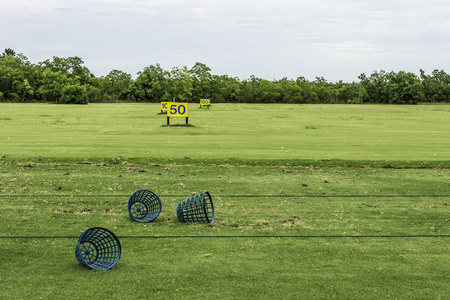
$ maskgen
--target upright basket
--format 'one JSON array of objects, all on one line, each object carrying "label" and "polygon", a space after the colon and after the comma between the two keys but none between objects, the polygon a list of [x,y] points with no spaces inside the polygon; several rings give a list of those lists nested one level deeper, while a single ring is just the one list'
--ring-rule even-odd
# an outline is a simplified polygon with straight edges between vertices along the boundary
[{"label": "upright basket", "polygon": [[150,222],[156,219],[159,215],[161,211],[161,202],[159,198],[156,194],[149,190],[143,190],[139,190],[132,194],[128,202],[128,211],[131,218],[136,221],[141,222]]},{"label": "upright basket", "polygon": [[209,192],[205,191],[202,193],[194,196],[178,204],[176,208],[178,220],[181,222],[208,223],[213,223],[215,218],[214,209],[213,203]]},{"label": "upright basket", "polygon": [[78,261],[87,267],[98,270],[106,270],[115,266],[119,259],[121,254],[121,246],[117,237],[110,231],[104,228],[97,227],[95,228],[91,228],[82,233],[75,250],[75,254]]}]

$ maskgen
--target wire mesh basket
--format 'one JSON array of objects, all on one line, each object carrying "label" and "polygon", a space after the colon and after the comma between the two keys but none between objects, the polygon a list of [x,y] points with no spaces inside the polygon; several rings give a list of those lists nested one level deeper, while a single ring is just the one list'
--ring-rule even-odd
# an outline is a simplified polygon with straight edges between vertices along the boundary
[{"label": "wire mesh basket", "polygon": [[213,223],[215,218],[213,202],[210,194],[206,190],[202,193],[194,196],[178,204],[176,208],[178,220],[181,222],[204,223]]},{"label": "wire mesh basket", "polygon": [[117,237],[110,231],[104,228],[97,227],[91,228],[82,233],[79,239],[75,250],[75,254],[78,261],[88,267],[97,270],[106,270],[115,266],[121,255],[121,246]]},{"label": "wire mesh basket", "polygon": [[130,217],[134,220],[138,222],[150,222],[156,219],[159,215],[161,211],[161,202],[159,198],[156,194],[149,190],[143,190],[139,190],[132,194],[128,202],[128,210]]}]

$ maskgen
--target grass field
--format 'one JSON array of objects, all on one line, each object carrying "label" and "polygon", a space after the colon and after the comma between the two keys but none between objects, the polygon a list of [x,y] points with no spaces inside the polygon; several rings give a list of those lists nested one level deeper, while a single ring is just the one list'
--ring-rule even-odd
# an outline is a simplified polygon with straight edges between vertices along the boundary
[{"label": "grass field", "polygon": [[[450,105],[400,106],[362,105],[251,105],[214,104],[211,109],[198,109],[193,103],[189,116],[190,127],[168,126],[157,104],[91,104],[84,106],[29,104],[0,104],[0,295],[2,299],[102,298],[123,299],[331,299],[448,299],[450,275],[450,150]],[[115,267],[107,271],[93,271],[83,266],[76,260],[74,252],[78,237],[86,229],[99,226],[108,228],[118,236],[122,245],[122,257]],[[214,224],[185,224],[177,221],[175,204],[205,190],[212,193],[217,219]],[[126,206],[129,196],[138,189],[151,189],[162,199],[162,213],[154,222],[144,224],[131,221]],[[183,124],[185,119],[172,119],[171,124]]]},{"label": "grass field", "polygon": [[[173,159],[177,160],[188,156],[197,162],[214,161],[226,159],[243,163],[260,161],[294,162],[327,159],[355,161],[396,161],[447,162],[450,158],[450,107],[442,105],[410,106],[391,106],[369,105],[365,106],[337,105],[257,105],[217,104],[211,109],[197,109],[196,104],[191,104],[189,119],[192,127],[164,127],[167,119],[160,112],[159,104],[91,104],[87,106],[68,106],[33,104],[0,104],[0,143],[8,147],[0,150],[5,155],[22,160],[42,156],[58,160],[65,159],[102,159],[110,157]],[[171,124],[184,124],[184,118],[172,118]]]}]

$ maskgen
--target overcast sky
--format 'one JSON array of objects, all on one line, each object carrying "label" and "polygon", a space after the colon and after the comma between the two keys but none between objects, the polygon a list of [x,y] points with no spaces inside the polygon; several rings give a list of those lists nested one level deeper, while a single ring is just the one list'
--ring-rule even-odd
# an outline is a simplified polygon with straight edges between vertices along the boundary
[{"label": "overcast sky", "polygon": [[129,73],[134,77],[147,66],[159,63],[166,70],[186,66],[190,69],[197,61],[206,64],[213,74],[237,77],[242,80],[254,76],[270,80],[286,77],[292,79],[302,76],[312,81],[317,76],[321,76],[331,82],[342,80],[346,82],[358,81],[358,77],[362,72],[369,76],[374,70],[419,72],[421,68],[428,74],[436,68],[450,73],[450,1],[445,0],[218,0],[25,0],[0,0],[0,54],[7,47],[27,56],[32,63],[37,63],[56,56],[66,58],[72,56],[81,57],[88,68],[97,76],[103,76],[116,69]]}]

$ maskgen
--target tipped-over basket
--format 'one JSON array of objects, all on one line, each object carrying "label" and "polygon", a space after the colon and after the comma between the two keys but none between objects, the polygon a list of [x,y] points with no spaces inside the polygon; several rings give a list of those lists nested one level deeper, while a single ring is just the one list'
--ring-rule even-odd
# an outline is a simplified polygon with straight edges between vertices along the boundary
[{"label": "tipped-over basket", "polygon": [[215,218],[213,202],[212,203],[211,195],[206,190],[202,193],[194,196],[178,204],[176,208],[178,220],[181,222],[208,223],[213,223]]},{"label": "tipped-over basket", "polygon": [[149,190],[142,189],[137,191],[130,196],[128,203],[128,210],[130,217],[134,220],[138,222],[150,222],[156,219],[159,215],[161,211],[161,202],[159,198],[156,194]]},{"label": "tipped-over basket", "polygon": [[104,228],[98,227],[91,228],[82,233],[77,244],[75,252],[76,257],[79,262],[88,267],[97,270],[106,270],[112,268],[119,260],[121,253],[121,246],[117,237],[110,231]]}]

